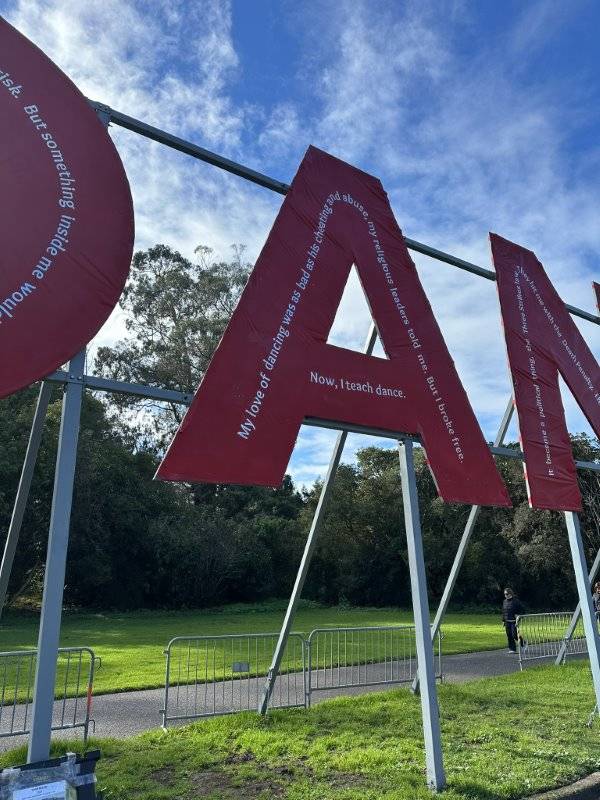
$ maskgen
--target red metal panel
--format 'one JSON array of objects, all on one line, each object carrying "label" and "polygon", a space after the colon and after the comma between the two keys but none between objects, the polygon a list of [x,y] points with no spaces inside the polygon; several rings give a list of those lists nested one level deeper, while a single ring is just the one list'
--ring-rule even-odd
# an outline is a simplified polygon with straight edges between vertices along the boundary
[{"label": "red metal panel", "polygon": [[[159,470],[161,479],[275,485],[282,480],[303,417],[314,417],[421,435],[441,495],[446,501],[509,505],[509,498],[482,435],[379,180],[311,146],[303,160],[230,323],[195,398]],[[356,266],[389,359],[370,357],[325,343],[353,262]]]},{"label": "red metal panel", "polygon": [[571,444],[566,425],[558,381],[559,371],[569,387],[596,434],[600,437],[600,369],[597,362],[534,253],[495,234],[490,234],[493,259],[496,271],[504,330],[525,459],[525,470],[530,506],[537,508],[578,511],[582,508]]}]

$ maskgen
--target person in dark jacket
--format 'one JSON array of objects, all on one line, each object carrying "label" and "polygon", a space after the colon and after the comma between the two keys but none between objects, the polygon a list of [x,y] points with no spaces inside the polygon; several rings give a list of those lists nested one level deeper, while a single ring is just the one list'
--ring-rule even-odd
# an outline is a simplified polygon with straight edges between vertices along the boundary
[{"label": "person in dark jacket", "polygon": [[524,612],[524,608],[522,604],[509,587],[504,590],[504,599],[502,609],[502,620],[504,624],[508,642],[508,647],[510,653],[517,653],[517,639],[518,635],[516,621],[517,616]]},{"label": "person in dark jacket", "polygon": [[594,589],[592,597],[597,622],[600,623],[600,581],[597,581],[594,586]]}]

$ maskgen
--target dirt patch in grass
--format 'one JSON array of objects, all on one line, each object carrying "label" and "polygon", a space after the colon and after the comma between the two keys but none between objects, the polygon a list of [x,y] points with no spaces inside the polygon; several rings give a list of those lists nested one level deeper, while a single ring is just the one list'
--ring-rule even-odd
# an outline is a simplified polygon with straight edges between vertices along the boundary
[{"label": "dirt patch in grass", "polygon": [[[260,775],[241,779],[226,769],[221,771],[211,770],[196,774],[192,778],[195,797],[217,797],[221,800],[232,800],[241,796],[248,800],[284,797],[289,787],[299,778],[316,779],[313,771],[301,760],[295,760],[288,764],[265,769]],[[325,784],[330,788],[339,790],[365,787],[370,784],[363,774],[344,772],[335,772],[319,778],[319,782]],[[227,765],[237,765],[255,761],[254,756],[249,753],[231,755],[227,760]]]},{"label": "dirt patch in grass", "polygon": [[234,764],[239,764],[248,763],[256,760],[255,756],[251,751],[246,751],[242,753],[235,753],[228,756],[224,761],[224,763],[229,765]]},{"label": "dirt patch in grass", "polygon": [[357,773],[351,773],[338,772],[327,775],[324,780],[331,788],[340,789],[344,789],[359,788],[369,786],[372,788],[373,782],[366,779],[364,775]]},{"label": "dirt patch in grass", "polygon": [[173,766],[166,766],[155,770],[150,773],[149,777],[157,783],[164,786],[169,786],[175,783],[175,771]]},{"label": "dirt patch in grass", "polygon": [[[258,800],[283,797],[291,785],[300,777],[313,777],[313,771],[305,764],[306,758],[295,759],[285,764],[269,767],[258,768],[257,774],[244,776],[237,773],[236,768],[256,762],[256,756],[251,752],[247,752],[231,754],[224,760],[224,770],[210,770],[195,774],[192,778],[195,792],[194,797],[212,797],[227,800],[243,796],[245,800]],[[351,785],[347,782],[343,783],[347,776],[340,776],[339,787]]]},{"label": "dirt patch in grass", "polygon": [[288,786],[268,777],[246,780],[242,783],[235,782],[232,776],[223,771],[206,771],[192,776],[194,791],[192,796],[202,798],[217,797],[223,800],[239,799],[241,795],[247,800],[257,800],[261,798],[274,798],[283,797]]}]

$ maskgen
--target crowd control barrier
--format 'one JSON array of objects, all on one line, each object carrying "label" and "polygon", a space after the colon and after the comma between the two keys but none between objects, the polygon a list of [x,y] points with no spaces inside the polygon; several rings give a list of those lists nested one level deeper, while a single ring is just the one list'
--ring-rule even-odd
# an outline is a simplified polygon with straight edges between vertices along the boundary
[{"label": "crowd control barrier", "polygon": [[[385,627],[324,628],[313,630],[307,640],[309,666],[307,684],[307,705],[310,705],[312,694],[321,691],[412,682],[417,672],[416,642],[414,624]],[[439,631],[436,640],[436,677],[442,680],[441,635]]]},{"label": "crowd control barrier", "polygon": [[588,650],[582,621],[580,618],[571,637],[567,639],[567,633],[573,614],[572,612],[554,612],[550,613],[527,614],[517,617],[518,640],[517,645],[520,669],[524,663],[533,660],[557,657],[564,646],[564,657],[575,655],[586,654]]},{"label": "crowd control barrier", "polygon": [[[250,710],[256,710],[278,637],[277,633],[212,636],[174,637],[165,649],[166,665],[164,707],[161,711],[163,727],[167,727],[169,722],[186,720]],[[271,699],[271,707],[294,707],[305,705],[306,683],[305,641],[300,634],[290,634],[279,673],[276,679]]]},{"label": "crowd control barrier", "polygon": [[[97,660],[92,650],[86,647],[59,648],[52,725],[52,731],[82,729],[84,742],[88,739],[90,725],[95,726],[91,716],[94,673],[97,665]],[[33,690],[38,650],[0,652],[0,737],[29,735],[33,697]]]},{"label": "crowd control barrier", "polygon": [[[324,628],[313,630],[305,640],[301,634],[290,634],[269,704],[270,708],[310,707],[314,692],[412,682],[417,669],[414,625],[384,627]],[[165,651],[166,662],[164,706],[161,710],[163,728],[174,722],[258,709],[278,637],[274,633],[179,637],[172,638]],[[442,679],[442,636],[438,633],[436,640],[437,678]]]}]

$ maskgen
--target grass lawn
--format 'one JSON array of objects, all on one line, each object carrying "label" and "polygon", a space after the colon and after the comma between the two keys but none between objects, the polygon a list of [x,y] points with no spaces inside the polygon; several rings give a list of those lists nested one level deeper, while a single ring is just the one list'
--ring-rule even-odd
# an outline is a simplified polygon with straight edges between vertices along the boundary
[{"label": "grass lawn", "polygon": [[[132,739],[90,742],[90,746],[100,745],[104,755],[98,766],[98,780],[107,800],[190,800],[194,798],[262,800],[408,800],[431,797],[424,785],[424,760],[419,700],[404,688],[388,692],[325,702],[309,710],[273,711],[266,720],[249,713],[206,720],[183,728],[148,733]],[[574,663],[560,668],[542,667],[504,677],[457,685],[441,685],[439,691],[448,788],[444,800],[492,800],[496,798],[518,798],[571,781],[600,768],[600,723],[589,729],[585,724],[594,702],[588,663]],[[26,752],[22,749],[0,756],[0,767],[21,763]],[[82,746],[64,742],[55,747],[55,754]]]},{"label": "grass lawn", "polygon": [[[165,662],[163,651],[171,637],[183,635],[215,635],[235,633],[267,633],[279,631],[285,607],[282,603],[268,603],[263,605],[231,606],[220,610],[171,612],[143,612],[92,614],[66,613],[63,618],[61,641],[62,646],[89,646],[102,658],[102,666],[96,673],[95,694],[132,689],[153,688],[163,685]],[[499,614],[449,614],[443,628],[443,653],[447,654],[505,647],[505,637]],[[316,627],[375,626],[411,623],[412,612],[398,609],[357,609],[322,607],[306,604],[299,610],[294,630],[306,634]],[[0,623],[0,650],[36,647],[38,619],[35,615],[7,614]]]}]

